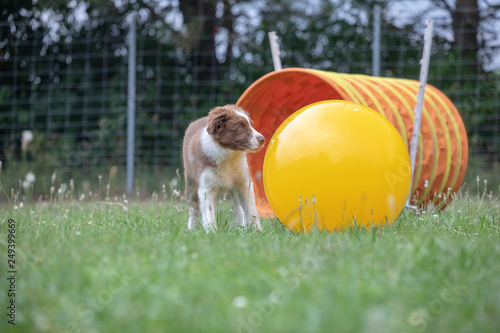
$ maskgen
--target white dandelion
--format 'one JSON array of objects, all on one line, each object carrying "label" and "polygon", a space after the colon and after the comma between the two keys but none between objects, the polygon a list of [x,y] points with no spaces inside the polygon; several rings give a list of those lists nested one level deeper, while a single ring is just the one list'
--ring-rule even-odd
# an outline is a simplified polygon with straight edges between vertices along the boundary
[{"label": "white dandelion", "polygon": [[237,296],[233,299],[232,303],[235,308],[245,308],[248,304],[249,303],[247,298],[244,296]]},{"label": "white dandelion", "polygon": [[22,132],[21,143],[21,148],[23,151],[27,149],[28,145],[33,141],[34,137],[34,135],[32,131],[30,130],[25,130]]},{"label": "white dandelion", "polygon": [[35,174],[33,172],[29,171],[26,175],[25,177],[25,181],[30,182],[28,183],[33,184],[35,182],[36,178]]}]

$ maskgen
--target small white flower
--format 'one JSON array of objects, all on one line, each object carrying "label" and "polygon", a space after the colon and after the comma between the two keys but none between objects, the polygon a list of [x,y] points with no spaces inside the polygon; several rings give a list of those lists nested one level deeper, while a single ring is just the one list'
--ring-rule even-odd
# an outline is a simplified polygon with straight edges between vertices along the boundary
[{"label": "small white flower", "polygon": [[34,137],[33,132],[30,130],[24,130],[22,133],[22,141],[29,143],[31,143],[33,141]]},{"label": "small white flower", "polygon": [[170,182],[169,181],[169,185],[172,187],[170,188],[174,188],[178,186],[179,182],[177,178],[172,178]]},{"label": "small white flower", "polygon": [[233,299],[232,303],[234,307],[239,308],[245,308],[248,304],[249,303],[247,298],[244,296],[237,296]]},{"label": "small white flower", "polygon": [[52,186],[55,182],[56,178],[56,172],[53,172],[52,177],[51,175],[51,180]]},{"label": "small white flower", "polygon": [[427,188],[428,188],[429,184],[429,182],[426,178],[424,181],[424,187]]},{"label": "small white flower", "polygon": [[26,150],[30,142],[31,143],[33,141],[34,137],[33,132],[30,130],[25,130],[22,132],[21,143],[21,148],[22,150]]},{"label": "small white flower", "polygon": [[26,193],[30,188],[31,186],[31,183],[26,180],[25,179],[22,183],[22,186]]},{"label": "small white flower", "polygon": [[58,190],[58,195],[61,196],[65,193],[66,193],[67,188],[67,184],[66,183],[62,183],[61,185],[60,183],[60,188]]},{"label": "small white flower", "polygon": [[91,225],[93,221],[89,221],[88,224],[89,225]]},{"label": "small white flower", "polygon": [[175,197],[179,197],[180,195],[180,191],[179,191],[175,189],[173,190],[173,194]]},{"label": "small white flower", "polygon": [[82,234],[78,231],[75,231],[74,234],[76,235],[80,235]]},{"label": "small white flower", "polygon": [[24,205],[22,201],[19,205],[19,209],[21,209],[25,206]]},{"label": "small white flower", "polygon": [[19,208],[16,204],[14,207],[14,211],[16,211],[16,213],[19,209]]},{"label": "small white flower", "polygon": [[30,171],[26,174],[25,179],[26,181],[32,184],[33,183],[35,182],[36,178],[36,177],[33,172]]}]

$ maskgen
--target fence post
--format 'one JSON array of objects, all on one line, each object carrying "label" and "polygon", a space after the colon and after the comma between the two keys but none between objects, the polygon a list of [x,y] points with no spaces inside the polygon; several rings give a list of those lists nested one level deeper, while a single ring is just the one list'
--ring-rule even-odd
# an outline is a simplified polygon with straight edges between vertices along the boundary
[{"label": "fence post", "polygon": [[135,104],[136,82],[136,15],[135,13],[130,16],[130,20],[128,40],[128,79],[127,108],[127,144],[126,167],[126,176],[127,180],[126,189],[129,193],[133,191],[134,185],[134,167],[135,145]]},{"label": "fence post", "polygon": [[278,38],[275,31],[272,31],[268,33],[270,44],[271,50],[274,69],[276,71],[278,71],[282,69],[280,50],[278,43]]},{"label": "fence post", "polygon": [[375,4],[373,8],[373,31],[372,54],[372,76],[380,76],[381,65],[380,64],[381,42],[381,15],[382,13],[380,4]]},{"label": "fence post", "polygon": [[[432,43],[433,31],[434,24],[432,18],[426,21],[426,28],[424,36],[424,42],[423,55],[421,60],[421,64],[419,82],[419,90],[416,97],[417,101],[414,111],[414,123],[410,142],[409,142],[412,177],[411,187],[413,187],[413,180],[415,169],[416,157],[420,132],[420,128],[423,106],[423,102],[428,73]],[[407,206],[411,204],[410,200],[411,200],[412,191],[410,188],[410,193],[408,197]]]}]

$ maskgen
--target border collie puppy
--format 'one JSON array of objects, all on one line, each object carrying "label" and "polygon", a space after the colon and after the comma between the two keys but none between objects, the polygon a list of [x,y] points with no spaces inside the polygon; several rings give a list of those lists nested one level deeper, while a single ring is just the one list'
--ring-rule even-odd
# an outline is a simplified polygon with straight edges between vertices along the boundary
[{"label": "border collie puppy", "polygon": [[256,207],[253,184],[249,172],[246,156],[247,152],[256,152],[262,148],[266,138],[253,128],[252,121],[244,110],[235,105],[225,105],[211,110],[207,116],[194,121],[187,128],[183,142],[183,156],[186,197],[189,205],[189,213],[188,230],[196,228],[201,211],[202,222],[205,231],[217,230],[215,205],[216,206],[217,193],[231,191],[233,200],[235,220],[245,227],[250,224],[262,231]]}]

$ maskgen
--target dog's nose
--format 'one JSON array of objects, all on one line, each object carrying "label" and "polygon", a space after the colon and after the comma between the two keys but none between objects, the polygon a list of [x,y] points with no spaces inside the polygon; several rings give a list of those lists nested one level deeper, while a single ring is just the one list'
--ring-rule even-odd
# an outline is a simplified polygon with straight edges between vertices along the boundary
[{"label": "dog's nose", "polygon": [[261,145],[265,143],[265,137],[263,135],[259,135],[257,138],[259,144],[261,144]]}]

